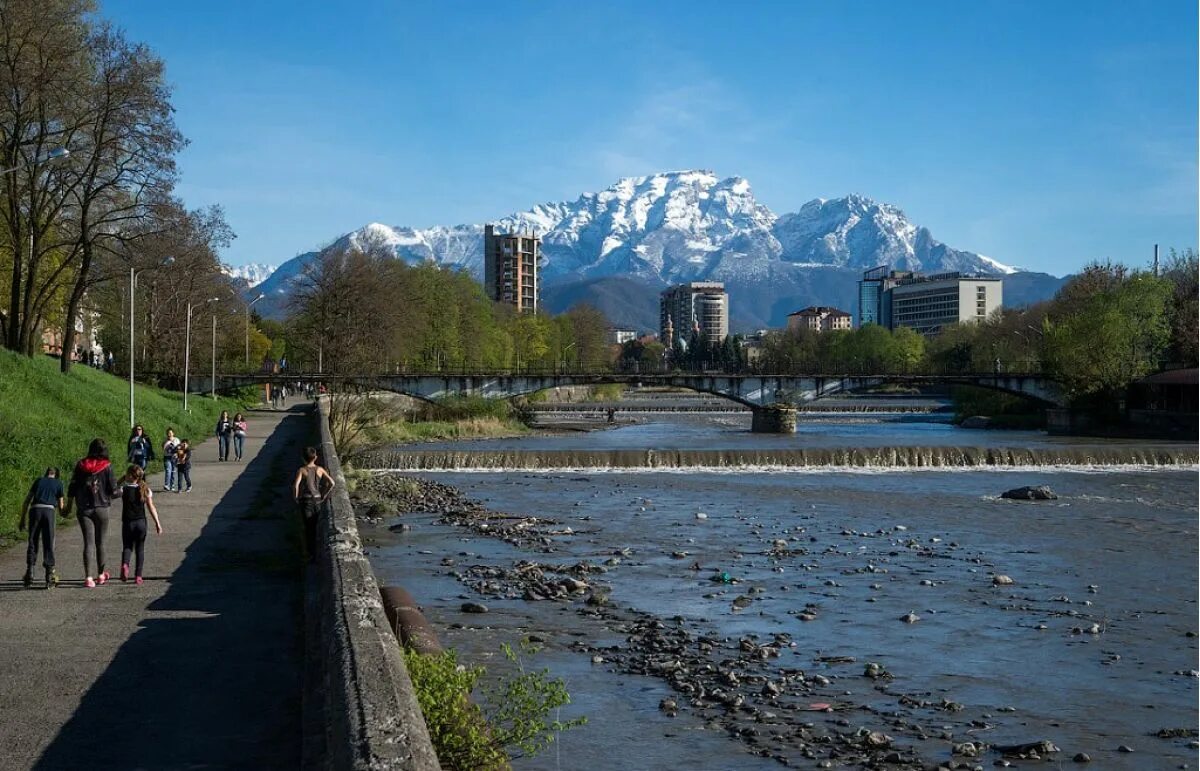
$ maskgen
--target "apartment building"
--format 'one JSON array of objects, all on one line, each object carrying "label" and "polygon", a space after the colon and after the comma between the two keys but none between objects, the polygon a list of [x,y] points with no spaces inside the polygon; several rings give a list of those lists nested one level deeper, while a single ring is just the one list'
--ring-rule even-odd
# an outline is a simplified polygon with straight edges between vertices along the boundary
[{"label": "apartment building", "polygon": [[722,282],[693,282],[668,288],[660,294],[660,339],[669,350],[679,341],[686,347],[694,336],[707,343],[720,343],[728,336],[729,324],[728,308],[730,304]]},{"label": "apartment building", "polygon": [[491,224],[485,226],[484,237],[485,290],[493,300],[514,306],[520,312],[536,312],[539,298],[538,267],[541,258],[539,238],[536,233],[497,233]]}]

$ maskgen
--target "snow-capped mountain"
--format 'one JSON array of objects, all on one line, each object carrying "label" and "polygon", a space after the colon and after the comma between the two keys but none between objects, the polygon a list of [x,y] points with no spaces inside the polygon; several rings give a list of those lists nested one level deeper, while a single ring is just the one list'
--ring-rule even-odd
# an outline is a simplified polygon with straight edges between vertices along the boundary
[{"label": "snow-capped mountain", "polygon": [[[1015,270],[990,258],[952,248],[934,239],[927,229],[911,223],[899,208],[857,195],[810,201],[794,214],[777,215],[755,199],[749,183],[741,177],[719,178],[710,171],[691,170],[622,179],[600,193],[585,193],[573,202],[545,203],[494,221],[499,231],[536,231],[541,237],[545,259],[541,272],[544,287],[609,278],[633,279],[655,287],[689,280],[722,280],[732,285],[813,286],[809,272],[824,269],[859,271],[885,264],[911,270],[1007,274]],[[337,239],[330,248],[382,246],[409,263],[430,261],[467,270],[480,277],[483,272],[483,224],[414,228],[373,223]],[[318,255],[312,251],[283,264],[260,288],[282,302],[303,265]],[[814,297],[811,301],[829,305],[825,298]]]},{"label": "snow-capped mountain", "polygon": [[253,288],[265,281],[276,271],[277,267],[273,265],[253,263],[247,265],[237,266],[223,266],[223,271],[230,277],[244,281],[248,288]]}]

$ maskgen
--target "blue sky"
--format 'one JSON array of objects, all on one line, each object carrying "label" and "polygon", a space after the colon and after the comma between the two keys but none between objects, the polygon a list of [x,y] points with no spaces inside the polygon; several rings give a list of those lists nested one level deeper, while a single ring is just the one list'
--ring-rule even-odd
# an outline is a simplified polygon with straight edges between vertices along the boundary
[{"label": "blue sky", "polygon": [[571,199],[629,176],[685,167],[747,177],[758,199],[780,215],[812,199],[856,192],[898,205],[942,242],[1024,267],[1063,275],[1098,257],[1145,263],[1154,243],[1187,248],[1197,244],[1197,9],[1195,1],[913,2],[591,2],[375,2],[107,0],[101,12],[164,56],[175,91],[178,123],[191,143],[181,158],[181,194],[190,206],[220,203],[239,238],[224,256],[228,263],[279,263],[371,221],[417,226],[486,221],[543,201]]}]

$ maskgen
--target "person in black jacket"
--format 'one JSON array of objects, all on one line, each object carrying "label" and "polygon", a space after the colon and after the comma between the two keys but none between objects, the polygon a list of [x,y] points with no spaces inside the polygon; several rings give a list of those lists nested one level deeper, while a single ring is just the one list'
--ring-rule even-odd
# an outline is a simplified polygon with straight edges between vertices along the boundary
[{"label": "person in black jacket", "polygon": [[141,425],[136,425],[131,433],[128,443],[127,459],[130,463],[140,466],[144,471],[148,463],[155,458],[153,444]]},{"label": "person in black jacket", "polygon": [[[97,438],[90,443],[87,456],[76,464],[67,491],[68,498],[64,514],[70,515],[73,504],[78,507],[77,518],[83,534],[84,548],[85,586],[92,588],[107,581],[110,576],[105,566],[104,540],[108,523],[108,512],[111,501],[120,491],[111,467],[107,445],[103,439]],[[94,549],[97,572],[93,573],[92,554]]]},{"label": "person in black jacket", "polygon": [[215,432],[218,440],[219,461],[227,461],[231,442],[233,434],[233,424],[227,411],[222,411],[216,426]]}]

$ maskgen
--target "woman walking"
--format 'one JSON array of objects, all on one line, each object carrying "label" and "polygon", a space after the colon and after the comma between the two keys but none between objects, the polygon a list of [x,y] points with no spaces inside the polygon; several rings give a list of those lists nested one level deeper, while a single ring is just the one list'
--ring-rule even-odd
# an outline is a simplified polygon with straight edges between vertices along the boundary
[{"label": "woman walking", "polygon": [[33,586],[33,573],[39,550],[43,551],[43,564],[45,572],[45,588],[49,589],[58,584],[58,578],[55,568],[54,539],[57,513],[65,508],[64,491],[57,467],[48,467],[43,476],[34,482],[22,506],[19,522],[19,530],[25,531],[28,514],[29,532],[27,554],[27,570],[23,580],[26,588]]},{"label": "woman walking", "polygon": [[227,461],[229,452],[230,441],[233,433],[232,423],[229,417],[228,411],[222,411],[216,426],[215,432],[218,439],[218,449],[219,461]]},{"label": "woman walking", "polygon": [[180,439],[176,437],[172,428],[168,428],[166,434],[166,439],[163,445],[164,461],[164,482],[163,491],[170,491],[174,488],[176,475],[176,452],[180,444]]},{"label": "woman walking", "polygon": [[122,553],[120,575],[123,583],[130,578],[130,558],[136,555],[134,571],[135,583],[140,586],[143,582],[144,548],[148,530],[145,514],[149,513],[154,522],[157,535],[162,533],[162,527],[153,500],[152,492],[149,485],[145,482],[143,469],[136,465],[130,465],[122,482]]},{"label": "woman walking", "polygon": [[[176,450],[176,468],[178,480],[175,493],[190,492],[192,488],[190,476],[192,451],[189,443],[187,439],[183,439]],[[183,487],[186,481],[186,489]]]},{"label": "woman walking", "polygon": [[155,458],[152,444],[141,425],[136,425],[133,430],[128,441],[127,456],[128,463],[138,464],[144,471],[149,461]]},{"label": "woman walking", "polygon": [[[76,516],[81,528],[84,540],[83,557],[85,572],[85,586],[92,588],[107,581],[110,576],[105,567],[104,539],[107,529],[110,502],[120,491],[111,467],[108,448],[103,439],[97,438],[90,443],[87,456],[76,464],[67,490],[68,498],[65,513],[69,515],[73,505],[79,507]],[[93,551],[97,570],[93,571]]]},{"label": "woman walking", "polygon": [[235,458],[237,461],[241,461],[243,456],[244,444],[247,433],[248,424],[241,412],[235,414],[233,421],[233,435]]}]

